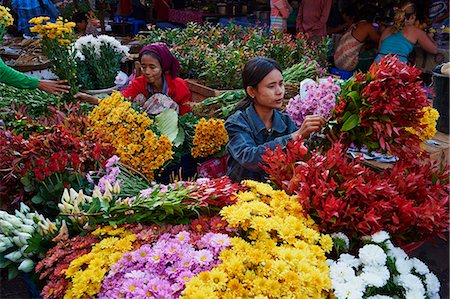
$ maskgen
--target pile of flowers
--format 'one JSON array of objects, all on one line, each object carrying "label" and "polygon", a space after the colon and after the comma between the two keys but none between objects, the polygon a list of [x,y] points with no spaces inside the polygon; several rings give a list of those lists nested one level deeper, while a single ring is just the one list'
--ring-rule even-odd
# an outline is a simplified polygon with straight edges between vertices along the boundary
[{"label": "pile of flowers", "polygon": [[10,214],[4,211],[0,211],[0,269],[8,269],[8,279],[14,279],[19,273],[19,271],[26,272],[31,272],[34,268],[35,263],[34,260],[40,252],[38,248],[30,249],[31,239],[37,235],[44,237],[50,236],[50,240],[57,232],[57,227],[55,223],[36,212],[31,213],[29,207],[21,202],[20,210],[16,210],[14,214]]},{"label": "pile of flowers", "polygon": [[11,14],[10,13],[10,8],[0,5],[0,45],[6,32],[6,28],[9,26],[13,25],[14,20]]},{"label": "pile of flowers", "polygon": [[425,127],[420,121],[423,116],[423,108],[430,105],[430,101],[427,97],[423,83],[420,79],[421,70],[401,62],[394,56],[386,56],[377,63],[372,65],[368,73],[358,73],[344,86],[335,108],[335,113],[329,123],[336,135],[341,137],[341,142],[347,146],[353,143],[358,147],[366,146],[370,150],[381,150],[397,156],[403,160],[413,159],[422,152],[420,139],[417,135],[409,133],[405,128],[410,127],[417,129]]},{"label": "pile of flowers", "polygon": [[136,251],[124,254],[123,258],[111,268],[110,272],[103,282],[101,291],[98,298],[145,298],[149,297],[162,298],[178,298],[183,289],[186,282],[199,273],[210,270],[219,263],[218,258],[219,253],[229,245],[229,237],[223,234],[209,233],[205,234],[200,240],[193,242],[189,232],[182,231],[175,235],[165,234],[153,245],[147,244],[142,246]]},{"label": "pile of flowers", "polygon": [[30,30],[31,32],[38,33],[41,40],[42,50],[52,63],[52,71],[57,75],[59,79],[66,79],[71,87],[70,93],[63,95],[63,100],[68,101],[73,101],[73,95],[78,92],[75,53],[70,50],[70,45],[74,40],[73,28],[77,25],[73,22],[69,22],[59,17],[55,23],[47,21],[51,18],[43,16],[30,19],[29,23],[34,25]]},{"label": "pile of flowers", "polygon": [[204,158],[212,155],[220,151],[224,148],[228,141],[228,134],[225,128],[224,120],[220,119],[214,119],[212,118],[207,121],[204,117],[197,124],[195,129],[195,133],[193,141],[193,145],[191,151],[192,156],[195,158],[199,157]]},{"label": "pile of flowers", "polygon": [[76,53],[78,80],[83,89],[97,89],[108,88],[114,85],[114,81],[124,58],[129,55],[129,47],[123,46],[116,38],[105,35],[96,37],[89,35],[78,38],[74,44],[73,49]]},{"label": "pile of flowers", "polygon": [[286,111],[293,121],[300,127],[306,116],[314,114],[322,116],[325,118],[329,117],[336,102],[336,97],[340,91],[340,86],[336,83],[332,77],[326,77],[328,78],[319,80],[319,83],[309,84],[306,89],[306,96],[302,99],[300,95],[295,96],[294,98],[290,99],[286,107]]},{"label": "pile of flowers", "polygon": [[158,136],[149,128],[152,123],[151,119],[147,117],[146,113],[137,113],[131,106],[131,102],[125,100],[120,93],[116,92],[113,95],[100,101],[99,105],[89,114],[89,118],[92,128],[104,131],[106,139],[112,143],[122,163],[142,173],[152,182],[155,170],[159,169],[168,161],[172,158],[173,153],[172,148],[172,144],[166,135]]},{"label": "pile of flowers", "polygon": [[285,149],[279,147],[272,151],[268,150],[263,158],[265,164],[263,168],[277,186],[290,194],[295,194],[307,213],[315,220],[321,231],[329,233],[342,232],[355,239],[372,234],[383,229],[389,232],[397,245],[424,241],[444,234],[448,229],[448,188],[448,167],[438,171],[430,161],[419,161],[397,162],[392,168],[380,173],[362,165],[358,159],[350,161],[343,153],[343,146],[336,142],[332,148],[323,153],[308,150],[301,142],[289,142]]},{"label": "pile of flowers", "polygon": [[400,248],[394,246],[390,240],[389,234],[384,231],[380,231],[365,239],[364,241],[365,245],[359,249],[357,257],[347,253],[341,254],[337,260],[329,260],[330,272],[334,293],[335,299],[356,298],[440,298],[439,295],[440,284],[437,278],[422,261],[416,258],[409,258],[405,252]]},{"label": "pile of flowers", "polygon": [[424,114],[420,120],[420,127],[415,128],[411,127],[406,128],[406,132],[407,131],[418,136],[422,140],[431,140],[438,130],[436,130],[437,120],[439,117],[439,112],[435,109],[429,106],[426,106],[420,112]]},{"label": "pile of flowers", "polygon": [[325,253],[332,249],[332,240],[329,235],[324,235],[318,232],[312,219],[304,216],[304,211],[295,196],[289,196],[283,191],[275,191],[267,184],[247,180],[243,183],[249,190],[237,193],[237,203],[223,208],[220,213],[230,226],[239,229],[241,236],[230,239],[231,247],[222,251],[219,257],[222,263],[210,271],[204,272],[193,278],[187,283],[182,298],[220,298],[271,297],[278,298],[286,296],[298,298],[311,298],[326,297],[331,287]]}]

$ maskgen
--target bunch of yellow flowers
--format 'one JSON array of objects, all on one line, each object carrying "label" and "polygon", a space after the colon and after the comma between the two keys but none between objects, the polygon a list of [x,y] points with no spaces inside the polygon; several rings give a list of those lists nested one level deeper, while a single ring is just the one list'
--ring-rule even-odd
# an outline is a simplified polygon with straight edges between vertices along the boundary
[{"label": "bunch of yellow flowers", "polygon": [[136,239],[135,234],[124,234],[124,236],[110,237],[104,239],[95,245],[89,253],[80,256],[71,262],[69,266],[65,271],[66,278],[70,279],[69,285],[64,298],[94,298],[100,290],[104,278],[109,271],[111,266],[118,262],[122,257],[124,253],[131,251],[133,247],[133,243]]},{"label": "bunch of yellow flowers", "polygon": [[151,182],[154,178],[154,171],[160,168],[173,157],[172,144],[166,135],[158,136],[148,127],[153,123],[146,113],[137,113],[131,106],[131,102],[125,100],[120,93],[116,92],[110,97],[103,99],[95,109],[90,113],[88,118],[93,128],[105,131],[105,136],[113,145],[122,163],[135,169],[146,175]]},{"label": "bunch of yellow flowers", "polygon": [[421,112],[423,112],[423,115],[419,123],[425,127],[417,128],[411,128],[413,127],[406,128],[407,131],[418,136],[422,140],[428,140],[432,139],[436,132],[437,119],[439,118],[439,112],[435,109],[429,106],[422,108]]},{"label": "bunch of yellow flowers", "polygon": [[11,10],[7,7],[3,6],[0,5],[0,27],[6,28],[7,27],[13,25],[14,20],[12,16],[9,11]]},{"label": "bunch of yellow flowers", "polygon": [[73,22],[69,22],[59,17],[55,23],[47,22],[50,18],[41,16],[30,19],[28,23],[36,25],[29,30],[39,34],[43,40],[47,39],[56,40],[58,41],[60,45],[67,45],[71,43],[74,39],[73,34],[73,28],[77,25]]},{"label": "bunch of yellow flowers", "polygon": [[305,214],[295,195],[290,197],[283,191],[273,190],[268,184],[251,181],[243,182],[250,190],[237,193],[237,202],[233,205],[223,208],[220,213],[231,227],[237,227],[243,232],[242,237],[235,237],[231,239],[231,247],[221,252],[219,257],[222,262],[219,266],[208,272],[203,272],[188,281],[182,298],[328,298],[331,287],[331,281],[329,277],[329,269],[326,263],[325,253],[331,251],[333,245],[331,237],[317,231],[316,226],[312,219]]},{"label": "bunch of yellow flowers", "polygon": [[209,119],[207,122],[205,118],[202,118],[196,125],[195,133],[193,141],[193,148],[191,149],[191,153],[194,158],[201,157],[207,157],[220,151],[222,147],[226,145],[228,141],[228,135],[224,125],[224,120],[220,119]]}]

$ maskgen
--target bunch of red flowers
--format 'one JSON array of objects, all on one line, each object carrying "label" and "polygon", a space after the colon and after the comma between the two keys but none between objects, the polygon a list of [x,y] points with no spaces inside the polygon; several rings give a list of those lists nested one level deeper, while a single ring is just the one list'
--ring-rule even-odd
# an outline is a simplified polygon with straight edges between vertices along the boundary
[{"label": "bunch of red flowers", "polygon": [[406,127],[418,128],[422,126],[420,120],[423,115],[422,108],[430,105],[430,101],[427,97],[423,82],[420,79],[421,70],[399,61],[397,57],[387,56],[378,63],[372,65],[368,73],[359,73],[342,88],[342,92],[336,104],[335,111],[331,123],[338,123],[334,127],[335,133],[341,133],[341,141],[346,145],[353,143],[359,147],[365,145],[370,150],[380,150],[388,152],[406,160],[415,157],[423,152],[420,146],[421,142],[419,137],[406,131]]},{"label": "bunch of red flowers", "polygon": [[186,182],[187,186],[191,186],[194,188],[189,191],[190,197],[197,200],[192,204],[198,206],[203,206],[222,207],[233,203],[235,199],[235,193],[236,193],[243,188],[240,185],[231,181],[228,176],[217,178],[208,179],[210,178],[203,178],[199,179],[194,183]]},{"label": "bunch of red flowers", "polygon": [[357,160],[350,161],[342,154],[343,144],[335,143],[331,149],[322,154],[316,151],[308,152],[301,142],[290,142],[284,151],[280,146],[272,151],[268,150],[263,159],[265,164],[263,168],[277,186],[283,189],[289,194],[297,194],[298,198],[305,210],[316,222],[322,231],[327,233],[342,232],[356,240],[363,236],[367,236],[382,230],[388,231],[397,245],[420,241],[443,235],[448,229],[448,195],[449,191],[448,168],[438,173],[431,163],[419,163],[417,159],[414,163],[398,163],[391,169],[379,173],[364,166]]}]

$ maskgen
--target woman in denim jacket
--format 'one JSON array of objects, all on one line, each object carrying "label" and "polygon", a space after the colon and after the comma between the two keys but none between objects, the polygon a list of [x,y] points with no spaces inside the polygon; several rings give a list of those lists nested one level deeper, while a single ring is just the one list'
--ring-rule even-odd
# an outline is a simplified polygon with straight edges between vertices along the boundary
[{"label": "woman in denim jacket", "polygon": [[228,118],[225,125],[229,136],[229,142],[227,146],[229,157],[227,162],[228,166],[227,175],[234,181],[238,182],[244,179],[250,179],[260,181],[265,180],[265,174],[260,165],[262,161],[261,157],[265,152],[267,148],[274,149],[277,144],[284,146],[292,139],[307,138],[311,133],[319,130],[326,121],[323,117],[312,115],[307,117],[299,129],[287,115],[278,111],[282,107],[285,91],[281,68],[277,62],[272,59],[263,57],[256,57],[247,62],[243,70],[243,86],[247,96],[238,106],[235,113]]}]

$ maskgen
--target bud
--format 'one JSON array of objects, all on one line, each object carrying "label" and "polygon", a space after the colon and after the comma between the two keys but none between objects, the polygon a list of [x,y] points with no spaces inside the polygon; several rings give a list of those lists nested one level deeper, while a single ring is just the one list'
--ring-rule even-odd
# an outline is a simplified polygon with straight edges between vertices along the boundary
[{"label": "bud", "polygon": [[18,270],[25,272],[29,272],[34,269],[34,262],[31,260],[27,258],[28,259],[23,260],[20,264],[18,268]]},{"label": "bud", "polygon": [[77,203],[79,204],[80,202],[83,206],[85,203],[84,195],[82,190],[79,190],[77,198]]},{"label": "bud", "polygon": [[118,181],[117,180],[113,188],[113,193],[118,194],[120,193],[120,185]]},{"label": "bud", "polygon": [[105,185],[104,183],[105,187],[105,191],[107,191],[111,192],[113,189],[112,185],[111,184],[108,180],[105,180]]},{"label": "bud", "polygon": [[9,260],[13,262],[17,262],[22,256],[22,255],[20,251],[14,251],[4,256],[4,258]]},{"label": "bud", "polygon": [[104,198],[109,201],[112,199],[112,195],[110,191],[110,189],[106,189],[106,190],[103,195],[103,199]]},{"label": "bud", "polygon": [[20,212],[25,214],[30,212],[30,208],[25,204],[22,201],[20,204]]},{"label": "bud", "polygon": [[69,193],[67,188],[65,188],[62,196],[62,201],[65,202],[70,202],[70,198]]},{"label": "bud", "polygon": [[95,186],[94,189],[92,196],[94,198],[100,198],[101,196],[100,188],[97,186]]},{"label": "bud", "polygon": [[72,187],[69,192],[70,194],[70,200],[73,201],[78,195],[78,194]]}]

